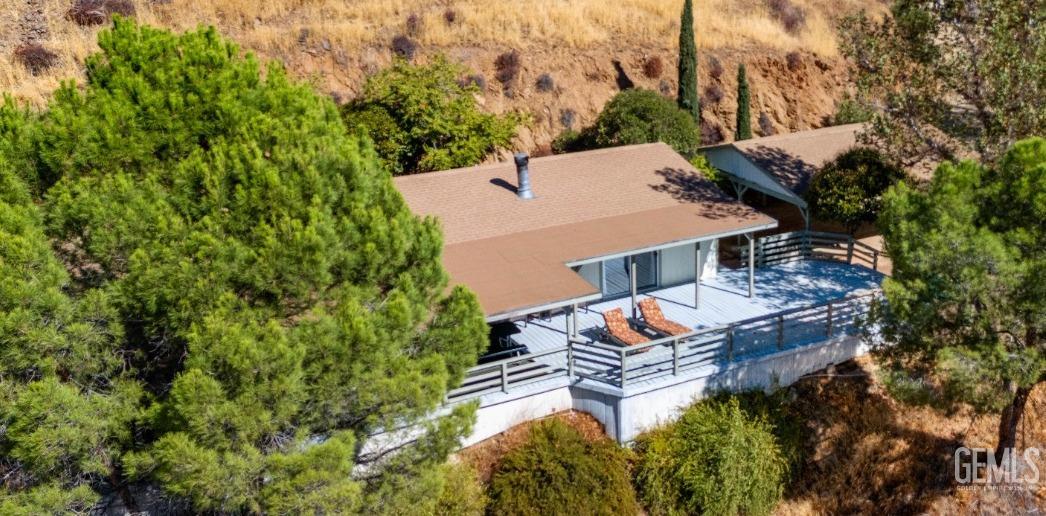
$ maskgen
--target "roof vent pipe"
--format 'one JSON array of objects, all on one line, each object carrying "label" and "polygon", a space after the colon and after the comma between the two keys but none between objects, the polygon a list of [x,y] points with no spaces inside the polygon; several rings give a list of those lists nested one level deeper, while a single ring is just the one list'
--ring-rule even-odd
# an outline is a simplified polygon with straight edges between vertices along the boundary
[{"label": "roof vent pipe", "polygon": [[528,164],[529,158],[527,153],[520,152],[514,154],[514,158],[517,169],[518,182],[517,185],[517,194],[519,198],[524,200],[533,199],[534,195],[531,189]]}]

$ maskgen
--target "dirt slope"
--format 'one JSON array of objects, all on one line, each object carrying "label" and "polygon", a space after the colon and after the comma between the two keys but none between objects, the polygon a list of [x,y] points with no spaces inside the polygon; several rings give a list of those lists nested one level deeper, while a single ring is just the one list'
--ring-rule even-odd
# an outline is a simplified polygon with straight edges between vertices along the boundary
[{"label": "dirt slope", "polygon": [[[610,4],[602,0],[531,0],[523,3],[500,0],[271,0],[263,3],[244,0],[129,0],[140,22],[182,31],[201,25],[214,25],[246,50],[284,63],[293,72],[342,102],[356,94],[365,77],[391,62],[391,40],[398,35],[408,36],[417,44],[419,61],[442,52],[483,76],[487,85],[481,101],[488,110],[499,112],[514,110],[529,113],[530,122],[520,133],[516,146],[540,153],[566,127],[578,128],[591,122],[603,105],[620,88],[634,85],[674,95],[679,0],[622,0]],[[765,112],[773,132],[789,131],[821,126],[846,88],[846,74],[835,45],[834,25],[841,16],[862,9],[883,12],[879,0],[696,0],[695,25],[700,56],[700,84],[704,95],[706,140],[731,137],[734,125],[736,65],[746,62],[752,88],[754,127],[759,134],[759,115]],[[6,16],[0,22],[0,90],[40,105],[65,77],[82,80],[82,59],[94,50],[98,27],[79,27],[66,16],[75,0],[4,0]],[[33,76],[14,57],[16,47],[37,42],[58,55],[54,68]],[[499,54],[514,49],[521,53],[522,69],[518,84],[510,97],[494,77],[494,62]],[[655,56],[663,61],[661,74],[643,74],[643,64]],[[539,92],[534,83],[541,74],[550,74],[555,86],[549,92]],[[722,72],[716,76],[713,58],[719,61]]]}]

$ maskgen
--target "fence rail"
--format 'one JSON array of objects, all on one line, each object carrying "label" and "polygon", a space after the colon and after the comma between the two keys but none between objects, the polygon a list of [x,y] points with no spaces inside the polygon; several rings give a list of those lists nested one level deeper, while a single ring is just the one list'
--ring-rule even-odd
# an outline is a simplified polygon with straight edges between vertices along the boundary
[{"label": "fence rail", "polygon": [[[755,244],[754,260],[757,267],[808,259],[817,259],[839,261],[866,266],[874,270],[878,270],[880,257],[885,256],[884,252],[857,240],[847,234],[813,231],[797,231],[761,237]],[[741,247],[741,266],[747,266],[749,258],[747,247]]]},{"label": "fence rail", "polygon": [[701,329],[679,336],[662,338],[638,345],[625,347],[602,342],[572,339],[563,347],[481,365],[469,370],[462,385],[448,394],[448,401],[459,401],[494,392],[507,392],[511,389],[535,382],[564,376],[604,383],[621,388],[656,378],[675,375],[713,363],[724,364],[743,361],[758,356],[823,341],[837,336],[856,334],[862,318],[866,317],[871,302],[880,292],[876,291],[797,308],[710,328]]}]

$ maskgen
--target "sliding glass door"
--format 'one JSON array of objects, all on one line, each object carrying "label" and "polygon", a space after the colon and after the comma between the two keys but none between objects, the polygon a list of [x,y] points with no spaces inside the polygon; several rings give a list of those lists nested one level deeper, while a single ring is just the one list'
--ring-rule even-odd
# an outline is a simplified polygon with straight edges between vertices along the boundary
[{"label": "sliding glass door", "polygon": [[648,252],[626,257],[613,259],[604,261],[604,279],[603,294],[608,297],[630,293],[630,261],[634,261],[636,266],[636,282],[638,291],[657,286],[657,252]]}]

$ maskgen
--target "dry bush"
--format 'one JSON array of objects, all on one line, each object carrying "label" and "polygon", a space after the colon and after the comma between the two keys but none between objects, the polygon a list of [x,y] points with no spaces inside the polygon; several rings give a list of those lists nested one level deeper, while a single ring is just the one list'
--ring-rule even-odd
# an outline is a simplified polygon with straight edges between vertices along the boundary
[{"label": "dry bush", "polygon": [[108,22],[113,14],[117,14],[127,17],[134,16],[136,12],[134,4],[131,0],[76,0],[66,14],[66,18],[81,26],[87,26],[100,25]]},{"label": "dry bush", "polygon": [[658,91],[663,95],[668,96],[672,94],[673,90],[672,85],[667,80],[663,79],[659,82]]},{"label": "dry bush", "polygon": [[477,87],[481,91],[485,90],[487,86],[487,83],[483,75],[479,74],[472,74],[468,76],[463,78],[458,83],[464,87],[471,85]]},{"label": "dry bush", "polygon": [[724,69],[720,61],[717,57],[713,56],[709,56],[708,61],[709,69],[709,73],[712,78],[719,80],[724,72]]},{"label": "dry bush", "polygon": [[81,26],[99,25],[104,23],[110,18],[105,8],[106,0],[77,0],[68,11],[66,15],[68,19]]},{"label": "dry bush", "polygon": [[419,37],[421,35],[423,28],[423,19],[418,13],[411,13],[406,20],[406,32],[408,36],[415,38]]},{"label": "dry bush", "polygon": [[702,120],[700,129],[701,135],[701,145],[710,145],[722,142],[724,138],[722,129],[718,123],[706,120]]},{"label": "dry bush", "polygon": [[797,34],[802,31],[806,23],[806,14],[805,10],[798,6],[793,4],[791,0],[768,0],[767,4],[772,14],[783,26],[788,33],[793,34]]},{"label": "dry bush", "polygon": [[800,52],[796,51],[791,51],[786,56],[786,61],[787,67],[790,71],[794,72],[799,70],[802,65],[802,56]]},{"label": "dry bush", "polygon": [[776,133],[770,118],[766,112],[760,112],[758,120],[759,132],[761,136],[770,136]]},{"label": "dry bush", "polygon": [[498,56],[495,61],[495,65],[496,71],[495,76],[497,80],[507,87],[511,86],[515,82],[519,75],[521,67],[521,58],[519,52],[514,49]]},{"label": "dry bush", "polygon": [[709,104],[717,104],[723,100],[724,96],[724,92],[718,84],[712,84],[705,87],[704,98],[705,102]]},{"label": "dry bush", "polygon": [[41,45],[33,43],[19,46],[15,50],[14,55],[17,61],[23,65],[31,74],[35,76],[55,66],[57,62],[58,58],[57,54],[47,49]]},{"label": "dry bush", "polygon": [[572,109],[568,108],[560,111],[560,116],[559,120],[562,125],[567,129],[572,129],[576,120],[576,112]]},{"label": "dry bush", "polygon": [[393,38],[391,46],[393,53],[409,61],[413,60],[417,51],[417,45],[415,41],[404,35],[398,35]]},{"label": "dry bush", "polygon": [[663,72],[664,64],[660,56],[653,56],[646,59],[643,64],[643,74],[647,77],[653,79],[659,78]]},{"label": "dry bush", "polygon": [[106,9],[110,15],[117,14],[126,17],[130,17],[136,14],[135,6],[132,0],[106,0]]},{"label": "dry bush", "polygon": [[536,89],[541,92],[550,92],[555,88],[555,84],[553,79],[550,74],[546,73],[542,73],[536,81]]}]

